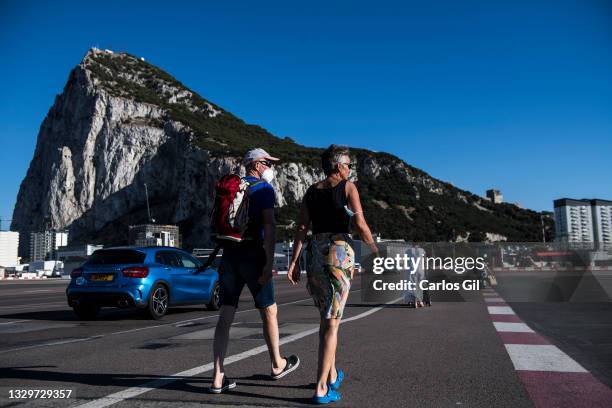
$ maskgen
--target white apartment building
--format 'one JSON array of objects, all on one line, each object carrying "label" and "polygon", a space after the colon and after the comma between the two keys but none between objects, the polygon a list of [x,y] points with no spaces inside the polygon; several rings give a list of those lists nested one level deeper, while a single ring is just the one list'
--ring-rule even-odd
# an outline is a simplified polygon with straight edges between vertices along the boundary
[{"label": "white apartment building", "polygon": [[7,267],[12,267],[18,265],[19,261],[18,256],[19,236],[19,232],[11,231],[0,231],[0,266]]},{"label": "white apartment building", "polygon": [[588,247],[603,249],[612,249],[612,201],[596,199],[589,200],[587,199],[571,199],[565,198],[554,201],[556,239],[557,241],[583,244]]},{"label": "white apartment building", "polygon": [[68,233],[64,231],[45,231],[41,232],[32,232],[30,235],[30,261],[41,261],[53,259],[55,252],[59,247],[66,246],[68,243]]},{"label": "white apartment building", "polygon": [[600,243],[602,248],[611,249],[612,247],[612,201],[602,200],[594,199],[596,200],[592,200],[592,204],[591,208],[592,212],[594,228],[594,233],[596,242]]}]

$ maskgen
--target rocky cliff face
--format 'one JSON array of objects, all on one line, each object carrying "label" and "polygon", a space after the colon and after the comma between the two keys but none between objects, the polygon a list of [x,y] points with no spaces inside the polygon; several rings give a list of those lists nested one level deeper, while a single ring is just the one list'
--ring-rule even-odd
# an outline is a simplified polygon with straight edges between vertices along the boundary
[{"label": "rocky cliff face", "polygon": [[[258,126],[248,125],[228,112],[199,96],[158,68],[130,55],[92,49],[72,71],[62,94],[58,96],[41,126],[33,159],[19,190],[11,228],[22,233],[21,255],[27,254],[29,232],[46,228],[69,229],[71,243],[90,242],[109,244],[127,244],[127,225],[146,222],[145,183],[149,191],[152,216],[160,223],[180,224],[185,248],[208,244],[208,215],[212,202],[214,182],[222,175],[234,170],[245,171],[239,167],[239,156],[250,147],[263,147],[283,158],[274,181],[281,224],[289,224],[296,213],[296,207],[309,185],[323,177],[317,165],[319,150],[298,145],[288,138],[278,139]],[[401,237],[413,239],[455,239],[442,236],[453,228],[456,237],[470,231],[510,235],[513,231],[493,225],[462,225],[456,218],[445,222],[449,206],[457,205],[468,208],[471,214],[486,214],[505,224],[499,217],[513,218],[518,230],[530,231],[535,213],[516,209],[505,215],[495,206],[468,192],[460,190],[440,181],[388,154],[380,154],[356,149],[357,174],[365,208],[371,210],[374,230],[388,236],[398,235],[398,231],[387,231],[387,225],[398,225],[406,231]],[[421,223],[436,233],[429,236],[419,233]],[[529,239],[529,234],[519,235],[508,237]]]}]

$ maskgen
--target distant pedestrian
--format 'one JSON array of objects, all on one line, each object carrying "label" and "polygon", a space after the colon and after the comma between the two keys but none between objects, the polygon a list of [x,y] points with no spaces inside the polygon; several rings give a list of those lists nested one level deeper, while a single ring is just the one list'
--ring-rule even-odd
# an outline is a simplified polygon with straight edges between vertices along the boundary
[{"label": "distant pedestrian", "polygon": [[357,232],[374,253],[378,252],[377,248],[363,214],[358,192],[354,183],[348,181],[352,167],[348,147],[332,145],[321,155],[322,165],[326,178],[309,187],[302,202],[294,244],[294,250],[287,277],[294,285],[300,280],[301,272],[297,265],[301,250],[311,225],[313,234],[306,248],[307,287],[320,313],[320,321],[317,381],[313,402],[323,404],[336,401],[341,398],[338,390],[344,377],[344,372],[336,368],[335,360],[339,325],[349,293],[355,262],[349,229],[352,218]]}]

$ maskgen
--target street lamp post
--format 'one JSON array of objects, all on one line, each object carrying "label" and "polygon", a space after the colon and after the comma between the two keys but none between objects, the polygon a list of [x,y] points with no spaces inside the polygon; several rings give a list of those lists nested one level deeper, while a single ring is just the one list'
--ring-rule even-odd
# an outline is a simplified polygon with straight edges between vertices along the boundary
[{"label": "street lamp post", "polygon": [[149,203],[148,188],[146,183],[144,183],[146,200],[148,217],[150,223],[152,223],[154,222],[151,217],[151,215]]}]

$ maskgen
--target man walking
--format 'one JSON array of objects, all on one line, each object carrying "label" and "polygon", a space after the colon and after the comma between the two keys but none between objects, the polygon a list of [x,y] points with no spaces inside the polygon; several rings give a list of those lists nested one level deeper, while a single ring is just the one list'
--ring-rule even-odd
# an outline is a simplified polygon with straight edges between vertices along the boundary
[{"label": "man walking", "polygon": [[279,347],[279,333],[272,275],[275,241],[275,222],[274,215],[275,193],[270,183],[274,176],[272,165],[280,159],[270,156],[264,149],[256,148],[247,152],[243,160],[247,173],[245,179],[249,184],[249,222],[245,236],[248,238],[239,243],[225,245],[219,270],[220,294],[220,310],[219,319],[216,326],[213,346],[214,362],[213,382],[208,391],[219,394],[235,387],[236,382],[226,377],[223,364],[227,349],[230,329],[242,290],[247,285],[259,310],[263,324],[263,332],[271,360],[271,378],[277,380],[295,370],[299,366],[300,360],[295,354],[285,358],[281,357]]}]

